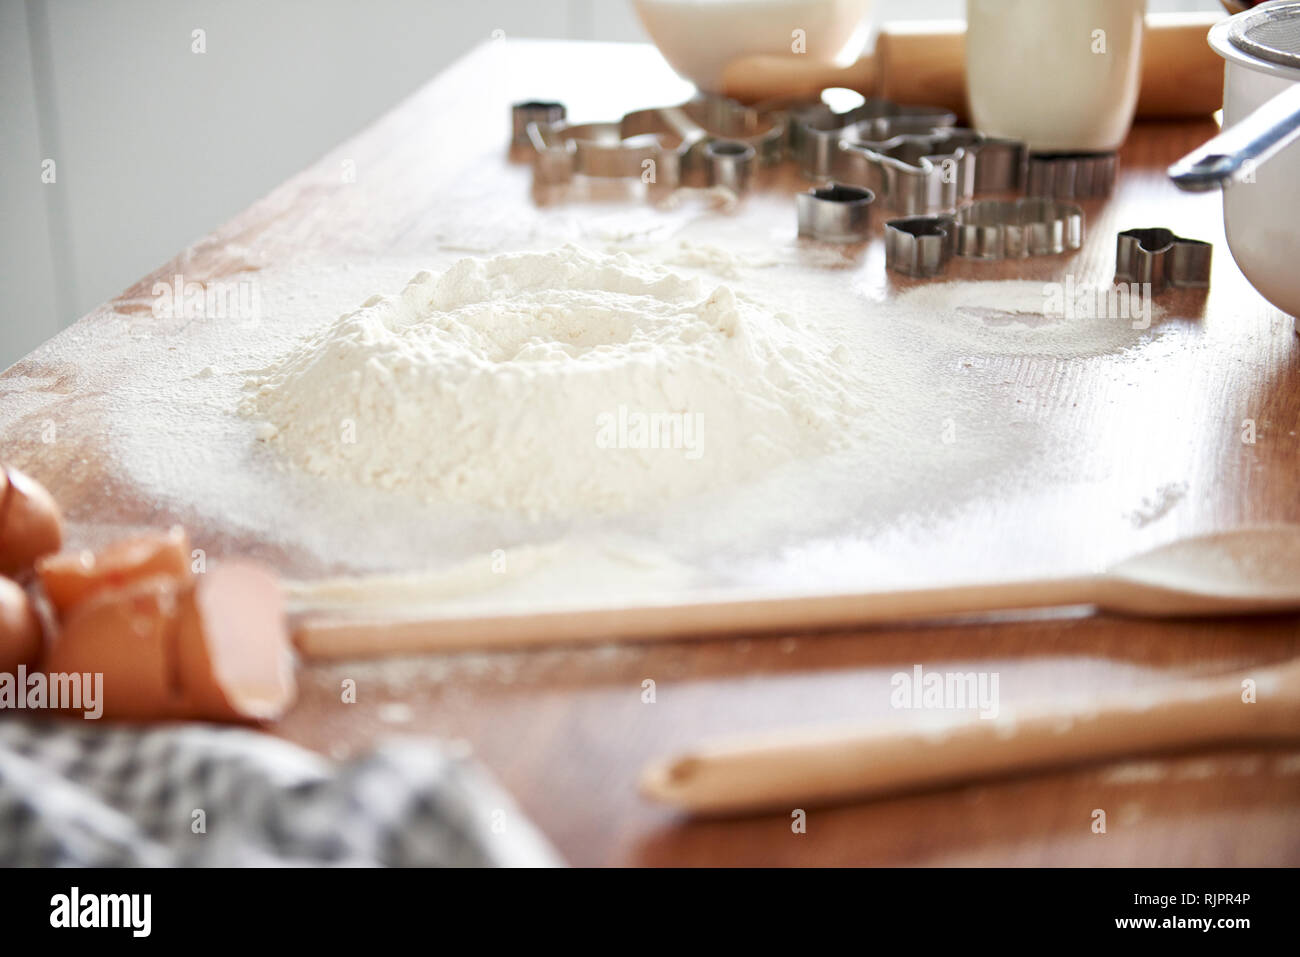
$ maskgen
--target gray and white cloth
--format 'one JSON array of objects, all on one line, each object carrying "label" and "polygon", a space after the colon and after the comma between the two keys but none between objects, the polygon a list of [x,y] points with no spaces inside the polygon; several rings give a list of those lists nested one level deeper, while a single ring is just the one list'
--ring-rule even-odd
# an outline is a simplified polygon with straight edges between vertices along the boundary
[{"label": "gray and white cloth", "polygon": [[195,724],[145,728],[99,725],[70,720],[32,720],[0,716],[0,866],[550,866],[562,863],[543,837],[477,765],[430,740],[395,738],[348,762],[337,764],[287,742],[256,731]]}]

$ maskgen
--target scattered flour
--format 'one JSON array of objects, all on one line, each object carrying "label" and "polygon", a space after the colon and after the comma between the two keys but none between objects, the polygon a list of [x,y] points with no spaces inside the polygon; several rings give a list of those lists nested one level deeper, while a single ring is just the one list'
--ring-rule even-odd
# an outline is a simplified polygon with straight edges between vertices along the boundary
[{"label": "scattered flour", "polygon": [[[364,580],[349,576],[316,579],[305,582],[289,580],[284,583],[290,607],[317,608],[332,606],[353,607],[368,603],[378,606],[409,605],[418,601],[438,601],[485,591],[506,583],[510,579],[494,570],[494,555],[484,555],[434,574],[425,571],[396,574],[367,576]],[[546,546],[526,545],[501,553],[500,564],[509,568],[512,576],[532,574],[544,565],[563,557],[563,549],[553,544]]]},{"label": "scattered flour", "polygon": [[646,261],[666,266],[693,269],[730,280],[743,281],[755,270],[792,265],[798,263],[812,267],[832,268],[845,265],[844,251],[831,246],[803,246],[783,247],[756,242],[750,237],[732,237],[726,246],[688,239],[672,241],[634,241],[635,237],[604,242],[606,251],[612,253],[624,252]]},{"label": "scattered flour", "polygon": [[1164,316],[1162,308],[1146,298],[1150,313],[1144,317],[1140,309],[1114,308],[1103,300],[1110,287],[1023,280],[924,282],[899,294],[891,305],[933,326],[936,348],[963,348],[979,353],[1029,355],[1063,358],[1077,358],[1118,352],[1131,347],[1149,337],[1156,322]]},{"label": "scattered flour", "polygon": [[1140,506],[1128,515],[1132,523],[1136,528],[1143,528],[1168,514],[1186,496],[1187,486],[1183,481],[1161,485],[1152,496],[1144,498]]},{"label": "scattered flour", "polygon": [[773,312],[723,286],[685,278],[625,255],[601,255],[569,245],[555,250],[461,260],[440,276],[419,272],[397,296],[374,296],[249,380],[240,411],[258,420],[258,433],[300,468],[331,479],[410,492],[429,502],[467,503],[540,515],[623,510],[726,487],[779,464],[839,449],[867,418],[842,352],[784,314]]},{"label": "scattered flour", "polygon": [[282,582],[291,612],[324,609],[375,614],[401,607],[410,613],[454,610],[462,600],[472,602],[489,592],[497,612],[507,612],[517,607],[562,606],[567,577],[574,566],[583,568],[582,582],[606,604],[645,602],[660,594],[685,587],[691,579],[691,569],[640,543],[610,539],[597,544],[562,541],[492,550],[446,568],[375,575],[319,578],[303,581],[287,579]]},{"label": "scattered flour", "polygon": [[768,255],[764,255],[751,251],[740,253],[716,245],[680,240],[674,246],[670,246],[658,261],[671,266],[682,266],[700,269],[730,279],[739,279],[751,268],[765,268],[779,264],[780,260]]}]

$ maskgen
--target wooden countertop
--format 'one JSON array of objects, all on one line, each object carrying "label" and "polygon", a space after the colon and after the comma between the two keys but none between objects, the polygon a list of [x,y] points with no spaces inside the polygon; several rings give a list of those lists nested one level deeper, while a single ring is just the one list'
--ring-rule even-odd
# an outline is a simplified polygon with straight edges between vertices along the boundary
[{"label": "wooden countertop", "polygon": [[[651,864],[1259,865],[1300,863],[1300,749],[1252,750],[1124,762],[809,813],[806,833],[794,833],[786,816],[690,823],[639,799],[633,786],[642,763],[715,734],[861,717],[886,700],[890,675],[920,662],[935,669],[999,671],[1004,708],[1032,698],[1109,694],[1181,677],[1246,669],[1300,655],[1300,619],[1140,623],[1101,617],[1060,616],[1008,622],[402,660],[307,666],[299,705],[273,732],[325,753],[343,757],[384,733],[428,733],[467,741],[572,864]],[[563,100],[575,121],[616,118],[630,109],[679,101],[689,91],[648,47],[504,40],[480,47],[368,129],[125,292],[116,303],[145,299],[156,278],[218,278],[260,263],[315,252],[338,257],[416,254],[446,239],[448,209],[477,208],[484,221],[528,223],[541,214],[529,200],[529,170],[506,162],[509,104],[535,97]],[[1210,122],[1139,125],[1122,153],[1122,180],[1111,201],[1088,204],[1090,241],[1069,266],[1075,276],[1109,282],[1117,228],[1162,225],[1216,244],[1214,284],[1205,303],[1177,292],[1171,303],[1223,340],[1126,393],[1136,420],[1149,408],[1175,409],[1191,422],[1195,442],[1163,442],[1159,420],[1150,421],[1149,463],[1119,458],[1115,446],[1080,449],[1079,467],[1123,470],[1175,459],[1188,479],[1187,497],[1166,520],[1187,531],[1254,521],[1300,521],[1300,336],[1246,284],[1227,252],[1217,199],[1179,195],[1163,178],[1165,165],[1210,135]],[[46,370],[47,346],[0,376],[0,396],[41,378],[56,395],[37,417],[4,417],[3,458],[43,480],[73,514],[121,524],[166,522],[170,517],[113,482],[113,463],[87,455],[84,443],[41,443],[40,422],[76,413],[76,369]],[[1065,407],[1118,401],[1099,378],[1058,362],[1047,372],[1026,366],[1012,372],[1026,397]],[[856,267],[866,283],[908,286],[884,274],[878,239]],[[957,278],[1022,276],[1023,264],[953,266]],[[774,228],[794,218],[782,193],[802,185],[788,177],[767,198]],[[350,676],[359,683],[357,704],[340,703],[340,682]],[[108,302],[70,331],[105,320],[116,304]],[[1093,810],[1107,811],[1107,833],[1092,833]],[[657,682],[656,703],[641,703],[645,678]],[[1255,421],[1256,443],[1241,442],[1242,421]],[[1051,276],[1061,262],[1043,261],[1030,277]],[[219,528],[195,530],[219,541]],[[356,182],[339,175],[350,163]]]}]

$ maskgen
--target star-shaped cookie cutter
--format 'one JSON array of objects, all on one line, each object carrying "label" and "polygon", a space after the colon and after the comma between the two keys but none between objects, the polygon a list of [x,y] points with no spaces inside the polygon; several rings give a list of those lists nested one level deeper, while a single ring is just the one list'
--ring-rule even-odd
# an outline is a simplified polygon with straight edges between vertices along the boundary
[{"label": "star-shaped cookie cutter", "polygon": [[1117,234],[1115,282],[1151,283],[1151,295],[1160,295],[1168,286],[1202,288],[1209,287],[1213,247],[1210,243],[1181,237],[1164,227],[1126,229]]}]

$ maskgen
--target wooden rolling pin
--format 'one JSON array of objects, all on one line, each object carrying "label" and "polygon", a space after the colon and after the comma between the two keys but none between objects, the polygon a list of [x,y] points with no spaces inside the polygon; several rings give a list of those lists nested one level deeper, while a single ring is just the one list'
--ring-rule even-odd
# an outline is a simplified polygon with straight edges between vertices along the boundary
[{"label": "wooden rolling pin", "polygon": [[[731,814],[790,809],[951,784],[968,780],[1131,755],[1184,750],[1199,746],[1300,741],[1300,661],[1224,677],[1172,683],[1107,701],[1045,706],[1034,713],[958,721],[942,729],[916,730],[881,726],[789,732],[716,743],[649,766],[642,776],[641,791],[650,798],[695,814]],[[1255,701],[1247,704],[1245,687],[1254,688]]]},{"label": "wooden rolling pin", "polygon": [[[838,68],[796,56],[753,56],[732,61],[723,72],[724,93],[747,104],[796,96],[813,96],[827,87],[844,87],[896,102],[942,106],[962,115],[967,115],[964,56],[964,21],[918,21],[885,24],[877,35],[874,51],[848,67]],[[1206,117],[1221,108],[1223,100],[1223,61],[1207,44],[1208,29],[1222,17],[1214,12],[1148,14],[1143,41],[1143,63],[1137,116],[1147,118]]]}]

